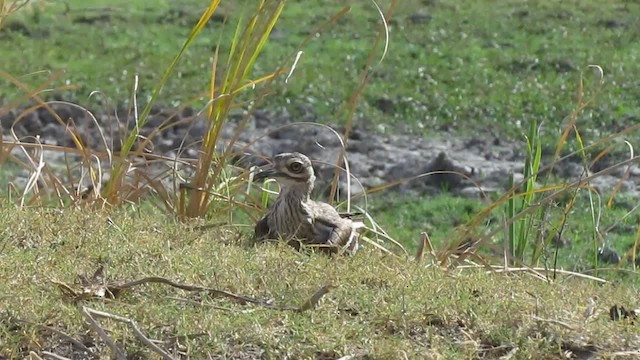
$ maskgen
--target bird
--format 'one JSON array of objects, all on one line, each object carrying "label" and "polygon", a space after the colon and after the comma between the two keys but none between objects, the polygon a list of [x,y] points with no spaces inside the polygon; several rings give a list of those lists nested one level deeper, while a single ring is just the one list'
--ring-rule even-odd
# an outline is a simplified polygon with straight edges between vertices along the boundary
[{"label": "bird", "polygon": [[327,203],[310,199],[314,186],[316,177],[310,159],[304,154],[296,152],[278,154],[272,158],[272,168],[257,173],[254,177],[255,180],[270,178],[276,179],[280,187],[279,195],[267,212],[256,224],[254,237],[255,241],[264,241],[270,239],[286,239],[290,245],[300,251],[302,244],[318,248],[332,254],[355,255],[359,247],[359,230],[363,228],[365,224],[340,215],[335,208]]}]

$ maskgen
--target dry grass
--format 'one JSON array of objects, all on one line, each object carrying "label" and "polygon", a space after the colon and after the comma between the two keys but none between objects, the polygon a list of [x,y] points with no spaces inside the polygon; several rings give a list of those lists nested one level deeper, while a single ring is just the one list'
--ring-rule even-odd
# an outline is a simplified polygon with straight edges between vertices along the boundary
[{"label": "dry grass", "polygon": [[[496,358],[511,354],[514,358],[561,358],[570,352],[609,354],[637,349],[640,343],[636,325],[627,320],[610,321],[609,310],[614,304],[630,309],[637,307],[638,289],[563,276],[554,282],[542,281],[526,272],[501,274],[457,269],[445,272],[431,265],[428,253],[422,263],[391,257],[369,248],[350,259],[297,253],[281,245],[248,246],[239,241],[243,232],[233,226],[196,230],[202,222],[183,223],[169,220],[152,211],[119,210],[110,218],[102,213],[88,213],[79,209],[58,210],[3,207],[0,214],[2,233],[0,276],[7,281],[0,283],[0,307],[5,310],[0,321],[0,357],[21,358],[32,352],[46,359],[46,351],[73,358],[86,358],[69,337],[78,341],[98,358],[109,358],[111,350],[85,320],[79,306],[129,318],[136,323],[142,333],[175,358],[337,358],[348,355],[364,358]],[[152,358],[158,355],[137,339],[131,327],[111,319],[95,319],[128,358]],[[102,293],[103,285],[139,279],[155,275],[180,283],[223,290],[259,300],[256,304],[217,293],[182,290],[165,284],[152,283],[131,287],[116,294]],[[326,284],[330,292],[305,311],[275,309],[283,305],[300,307]],[[77,275],[90,277],[102,262],[106,271],[83,285]],[[85,290],[86,294],[73,299],[68,289],[78,292]]]},{"label": "dry grass", "polygon": [[[193,159],[195,176],[172,189],[133,170],[135,160],[147,165],[152,159],[144,154],[144,140],[135,129],[126,138],[121,151],[92,152],[76,138],[76,148],[56,149],[37,143],[0,143],[0,160],[16,160],[11,152],[15,145],[25,149],[25,167],[33,174],[19,198],[20,207],[5,205],[0,211],[0,276],[7,280],[0,285],[0,356],[41,358],[63,356],[70,358],[147,358],[160,355],[164,358],[340,358],[346,356],[366,358],[558,358],[597,355],[613,357],[638,348],[640,338],[631,319],[611,320],[610,309],[637,308],[638,289],[562,274],[551,282],[529,270],[496,272],[458,267],[466,260],[489,262],[475,251],[482,245],[491,245],[504,229],[492,229],[488,235],[478,229],[484,218],[513,199],[525,198],[519,210],[512,204],[504,222],[512,252],[510,261],[525,264],[524,253],[531,243],[528,231],[540,208],[587,185],[598,173],[571,183],[534,188],[542,151],[536,124],[532,122],[525,185],[518,184],[467,224],[469,231],[449,248],[436,252],[425,233],[417,259],[384,253],[369,243],[354,259],[335,258],[296,252],[285,246],[251,246],[244,241],[251,230],[237,225],[204,226],[202,217],[233,224],[232,210],[243,210],[250,218],[258,201],[245,194],[247,172],[230,166],[231,150],[219,151],[215,145],[230,109],[244,105],[235,95],[259,83],[261,87],[254,94],[252,109],[268,94],[272,80],[294,70],[283,65],[265,77],[249,82],[251,69],[285,5],[283,0],[264,0],[237,30],[226,63],[218,58],[220,46],[214,52],[207,107],[209,126],[199,159]],[[81,181],[63,184],[42,159],[44,149],[77,154],[94,187],[94,197],[85,200],[73,187]],[[350,132],[357,104],[371,75],[383,43],[389,36],[387,22],[399,1],[391,1],[386,11],[377,8],[383,19],[358,83],[338,114]],[[151,99],[138,115],[135,95],[132,121],[143,126],[153,104],[181,56],[218,7],[219,1],[213,0],[156,86]],[[592,98],[582,99],[582,82],[576,108],[557,145],[555,160],[575,133],[578,155],[603,142],[627,134],[629,128],[589,146],[583,144],[575,122]],[[50,105],[40,95],[58,75],[34,87],[0,71],[0,75],[25,93],[0,111],[7,112],[29,98],[37,104],[29,110]],[[138,206],[131,209],[128,204],[140,201],[150,188],[174,217]],[[37,180],[43,181],[61,208],[48,209]],[[476,245],[463,254],[456,251],[469,232],[477,237]],[[100,189],[102,177],[96,160],[109,164],[110,181]],[[349,9],[344,7],[320,27],[332,25]],[[601,172],[634,164],[639,158],[632,157]],[[334,180],[330,198],[334,200],[338,183]],[[2,1],[0,22],[8,12]],[[155,281],[129,282],[146,278]],[[350,176],[346,160],[343,169]]]}]

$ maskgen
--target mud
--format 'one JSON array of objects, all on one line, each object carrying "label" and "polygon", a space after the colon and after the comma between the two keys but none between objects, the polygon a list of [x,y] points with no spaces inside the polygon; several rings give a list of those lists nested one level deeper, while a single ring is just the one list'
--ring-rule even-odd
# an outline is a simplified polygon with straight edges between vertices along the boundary
[{"label": "mud", "polygon": [[[495,137],[480,135],[473,137],[461,138],[446,132],[433,137],[402,133],[382,134],[357,124],[345,140],[340,139],[345,129],[337,126],[328,127],[315,123],[300,123],[285,111],[257,111],[250,116],[233,147],[238,166],[247,167],[265,164],[267,159],[277,153],[297,151],[305,154],[314,160],[320,187],[327,185],[334,173],[334,167],[341,154],[343,142],[351,176],[350,191],[356,193],[386,184],[396,183],[386,191],[410,192],[418,194],[431,194],[444,191],[467,197],[477,197],[503,191],[507,187],[509,176],[513,173],[517,181],[521,179],[524,163],[524,144]],[[44,144],[75,146],[69,131],[74,131],[83,142],[95,150],[119,150],[125,136],[136,124],[130,110],[104,111],[91,115],[85,110],[61,103],[52,103],[52,107],[66,125],[62,125],[50,112],[42,108],[30,111],[14,110],[0,118],[4,139],[9,140],[16,138],[33,143],[36,134]],[[194,158],[207,128],[205,117],[192,108],[176,109],[158,106],[154,108],[147,122],[140,130],[140,136],[153,140],[146,147],[146,151],[173,157]],[[634,164],[625,180],[623,168],[593,180],[592,185],[601,192],[608,192],[621,181],[622,192],[637,193],[640,182],[640,168]],[[583,167],[576,157],[554,166],[554,174],[570,182],[584,176]],[[241,113],[234,113],[222,131],[219,148],[225,149],[246,117]],[[613,164],[617,159],[605,158],[596,170]],[[347,189],[346,177],[342,171],[341,182],[342,191]],[[62,157],[50,153],[49,162],[61,161]]]}]

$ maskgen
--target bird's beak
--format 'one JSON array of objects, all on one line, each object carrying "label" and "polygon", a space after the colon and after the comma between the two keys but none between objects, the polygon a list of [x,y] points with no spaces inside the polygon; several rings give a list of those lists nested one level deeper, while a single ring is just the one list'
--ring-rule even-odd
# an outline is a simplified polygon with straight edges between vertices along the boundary
[{"label": "bird's beak", "polygon": [[275,170],[271,169],[267,169],[269,170],[265,170],[261,171],[255,175],[254,176],[254,180],[260,180],[277,176],[278,173]]}]

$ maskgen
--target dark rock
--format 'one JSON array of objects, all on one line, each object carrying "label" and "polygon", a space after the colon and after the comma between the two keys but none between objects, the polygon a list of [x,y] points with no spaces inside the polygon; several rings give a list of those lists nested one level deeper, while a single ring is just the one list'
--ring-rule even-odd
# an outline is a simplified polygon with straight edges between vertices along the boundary
[{"label": "dark rock", "polygon": [[409,16],[408,19],[413,25],[425,24],[431,21],[432,17],[432,15],[420,12],[418,12],[414,14]]},{"label": "dark rock", "polygon": [[563,59],[558,59],[560,60],[550,61],[549,64],[557,73],[565,73],[569,72],[574,71],[576,70],[576,66],[572,64],[569,60]]},{"label": "dark rock", "polygon": [[373,106],[381,111],[386,114],[389,114],[394,112],[396,107],[395,102],[387,98],[377,98],[379,99],[375,99],[372,103]]},{"label": "dark rock", "polygon": [[623,306],[618,305],[614,305],[610,308],[609,313],[610,318],[612,321],[625,320],[630,320],[633,322],[637,320],[639,313],[640,315],[640,310],[637,309],[633,310],[628,310]]},{"label": "dark rock", "polygon": [[43,135],[41,131],[42,129],[42,124],[36,112],[34,111],[30,111],[23,116],[19,121],[22,125],[24,129],[28,134],[35,135]]},{"label": "dark rock", "polygon": [[512,13],[512,17],[513,16],[521,18],[527,17],[530,14],[529,10],[525,9],[522,9],[515,11]]},{"label": "dark rock", "polygon": [[22,34],[23,35],[29,37],[32,35],[32,32],[27,25],[22,22],[18,21],[10,21],[5,24],[3,31],[4,30],[6,30],[10,32]]},{"label": "dark rock", "polygon": [[64,131],[61,127],[56,125],[52,123],[48,123],[41,129],[42,136],[45,140],[47,144],[61,145],[60,141],[64,135]]},{"label": "dark rock", "polygon": [[191,107],[185,107],[181,110],[180,115],[183,119],[189,119],[195,117],[197,114],[195,110]]},{"label": "dark rock", "polygon": [[102,13],[95,15],[83,15],[73,18],[72,22],[76,24],[81,24],[94,25],[99,23],[102,24],[110,23],[112,20],[112,15],[108,13]]},{"label": "dark rock", "polygon": [[474,175],[467,170],[456,164],[448,156],[445,152],[440,152],[435,159],[432,160],[420,173],[441,172],[427,176],[425,182],[433,186],[444,189],[452,190],[460,187],[460,185],[465,181],[463,175],[471,176]]},{"label": "dark rock", "polygon": [[605,246],[606,247],[601,247],[598,251],[598,261],[601,262],[608,264],[617,264],[619,263],[621,258],[615,250]]},{"label": "dark rock", "polygon": [[598,21],[598,25],[604,27],[608,29],[622,28],[626,28],[627,27],[627,23],[619,19],[607,19],[609,20],[604,20]]},{"label": "dark rock", "polygon": [[[441,137],[424,138],[420,136],[397,133],[382,135],[362,127],[352,129],[346,150],[351,174],[352,194],[399,180],[407,180],[389,190],[419,195],[434,194],[446,190],[462,196],[477,197],[503,190],[509,174],[522,171],[523,157],[521,146],[489,134],[485,137],[477,135],[467,140],[450,137],[444,133]],[[313,160],[318,173],[318,191],[325,191],[334,174],[336,163],[342,151],[340,137],[344,134],[345,128],[333,127],[335,133],[324,127],[311,124],[290,125],[301,119],[283,110],[279,111],[259,110],[247,115],[242,108],[234,111],[238,120],[249,116],[246,128],[242,130],[233,146],[233,158],[241,167],[264,163],[264,159],[281,152],[301,151]],[[37,109],[29,116],[37,116],[37,121],[22,120],[15,126],[18,137],[41,134],[46,143],[55,143],[65,146],[75,146],[67,129],[66,124],[82,138],[83,143],[97,150],[104,149],[104,144],[115,151],[120,150],[123,140],[134,126],[132,113],[126,107],[98,114],[95,122],[84,110],[63,104],[50,104],[65,124],[61,124],[45,109]],[[141,131],[143,135],[154,135],[144,149],[168,156],[196,156],[209,125],[204,116],[198,116],[195,109],[189,107],[176,109],[154,105],[148,122]],[[217,146],[219,151],[224,150],[236,135],[240,123],[231,119],[222,129]],[[557,165],[558,173],[565,176],[579,176],[582,158],[576,157]],[[615,175],[593,180],[592,185],[602,191],[616,186]],[[5,138],[11,125],[20,113],[18,109],[5,114],[1,120]],[[340,170],[340,190],[343,195],[347,188],[345,170]],[[623,191],[633,191],[633,181],[640,183],[640,179],[633,177],[623,185]],[[165,122],[174,125],[156,133],[152,133]],[[439,171],[453,172],[416,177],[422,174]],[[467,180],[465,176],[471,178],[478,186]]]},{"label": "dark rock", "polygon": [[37,115],[40,120],[41,124],[44,125],[51,123],[57,124],[61,124],[60,123],[56,118],[54,114],[46,108],[42,107],[41,107],[36,110]]}]

